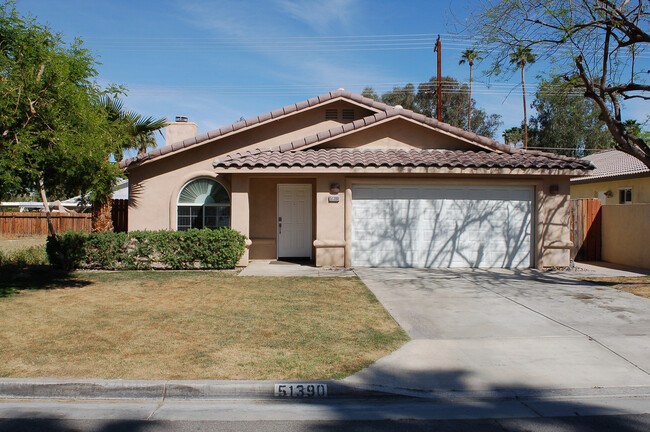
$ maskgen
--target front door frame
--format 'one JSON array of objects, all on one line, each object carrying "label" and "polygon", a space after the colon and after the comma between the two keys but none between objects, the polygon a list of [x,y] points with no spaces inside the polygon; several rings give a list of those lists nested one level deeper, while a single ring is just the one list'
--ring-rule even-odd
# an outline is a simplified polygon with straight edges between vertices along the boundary
[{"label": "front door frame", "polygon": [[[312,229],[312,184],[308,183],[279,183],[277,186],[277,213],[276,230],[277,248],[276,252],[278,258],[306,258],[313,259],[312,252]],[[304,211],[307,231],[304,237],[304,244],[303,246],[305,251],[304,256],[302,253],[297,256],[281,253],[281,245],[280,238],[281,228],[280,224],[281,212],[280,205],[281,207],[281,191],[283,188],[296,189],[304,189],[307,193],[307,199],[304,204]],[[287,229],[287,225],[283,223],[282,229]]]}]

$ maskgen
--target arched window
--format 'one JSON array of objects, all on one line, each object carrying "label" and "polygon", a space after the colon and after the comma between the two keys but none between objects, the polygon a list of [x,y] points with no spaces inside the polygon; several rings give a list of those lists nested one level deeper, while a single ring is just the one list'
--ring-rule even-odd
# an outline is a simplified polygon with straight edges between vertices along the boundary
[{"label": "arched window", "polygon": [[205,178],[200,178],[190,182],[181,190],[178,201],[177,220],[177,228],[180,232],[192,228],[216,228],[226,226],[230,226],[230,200],[227,190],[219,183],[211,179]]}]

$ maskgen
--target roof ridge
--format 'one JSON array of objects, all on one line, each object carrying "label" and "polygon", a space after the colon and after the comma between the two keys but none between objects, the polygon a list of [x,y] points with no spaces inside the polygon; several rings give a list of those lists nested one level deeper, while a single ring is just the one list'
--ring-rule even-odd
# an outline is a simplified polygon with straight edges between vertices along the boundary
[{"label": "roof ridge", "polygon": [[316,106],[340,97],[345,98],[382,111],[385,111],[393,107],[386,104],[343,89],[338,89],[329,92],[252,117],[242,120],[233,123],[184,140],[175,142],[152,151],[120,162],[120,167],[125,168],[133,164],[152,159],[177,150],[195,145],[209,140],[218,138],[254,125],[279,118],[308,108]]}]

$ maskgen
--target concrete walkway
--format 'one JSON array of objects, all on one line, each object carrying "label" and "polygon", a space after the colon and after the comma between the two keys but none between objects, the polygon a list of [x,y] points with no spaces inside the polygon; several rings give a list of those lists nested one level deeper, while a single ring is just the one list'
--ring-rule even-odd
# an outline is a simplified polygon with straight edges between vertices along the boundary
[{"label": "concrete walkway", "polygon": [[601,286],[530,270],[522,271],[465,269],[461,270],[379,269],[357,269],[356,272],[396,320],[414,340],[344,381],[353,383],[380,385],[422,391],[475,391],[515,390],[533,393],[572,388],[637,388],[650,387],[650,300]]},{"label": "concrete walkway", "polygon": [[356,276],[352,270],[348,269],[324,267],[317,267],[310,263],[299,263],[279,261],[261,260],[252,260],[247,267],[240,272],[238,276],[265,276],[288,277],[345,277]]}]

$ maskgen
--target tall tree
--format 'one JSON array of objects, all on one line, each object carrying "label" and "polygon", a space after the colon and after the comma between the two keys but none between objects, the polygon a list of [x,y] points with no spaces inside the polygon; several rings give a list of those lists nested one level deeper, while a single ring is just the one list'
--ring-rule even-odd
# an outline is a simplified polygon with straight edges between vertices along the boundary
[{"label": "tall tree", "polygon": [[412,110],[416,109],[415,103],[416,97],[414,84],[408,83],[403,87],[395,86],[392,91],[385,93],[381,97],[381,101],[385,103],[393,106],[400,105],[405,109]]},{"label": "tall tree", "polygon": [[[124,136],[122,131],[113,127],[102,110],[96,106],[101,93],[92,80],[96,75],[95,61],[78,41],[66,47],[60,36],[32,20],[21,17],[11,2],[0,3],[0,198],[11,195],[39,191],[45,206],[49,210],[47,195],[58,197],[91,194],[91,199],[109,194],[121,173],[119,167],[108,160],[108,155],[119,151]],[[55,235],[53,228],[50,224],[50,234]]]},{"label": "tall tree", "polygon": [[520,127],[513,127],[506,129],[503,133],[504,143],[512,146],[517,147],[517,143],[522,143],[523,146],[523,129]]},{"label": "tall tree", "polygon": [[[470,102],[468,86],[451,77],[443,76],[441,80],[443,84],[442,89],[442,121],[460,128],[465,128],[469,123],[467,106]],[[432,76],[429,81],[419,84],[415,102],[415,111],[431,117],[435,117],[437,106],[437,78]],[[493,138],[501,122],[501,116],[497,114],[487,114],[484,110],[477,108],[474,99],[471,103],[473,107],[471,121],[473,131],[480,135]]]},{"label": "tall tree", "polygon": [[630,99],[650,100],[650,86],[642,80],[647,74],[646,66],[639,72],[637,59],[642,58],[650,42],[650,14],[644,6],[644,0],[585,0],[581,1],[533,0],[503,0],[496,2],[485,2],[482,7],[477,7],[467,26],[472,33],[482,35],[480,43],[489,48],[494,61],[492,71],[498,73],[514,48],[524,46],[535,50],[541,59],[550,61],[556,71],[579,89],[585,98],[591,99],[599,107],[599,115],[616,143],[618,149],[636,157],[650,168],[650,147],[646,141],[628,129],[622,116],[621,102]]},{"label": "tall tree", "polygon": [[522,93],[523,103],[523,114],[524,136],[524,149],[528,149],[528,128],[527,109],[526,98],[525,75],[525,65],[534,63],[536,57],[528,47],[517,46],[514,51],[510,55],[510,64],[521,70]]},{"label": "tall tree", "polygon": [[547,151],[573,156],[582,157],[592,149],[601,149],[613,147],[613,143],[604,123],[598,119],[599,110],[597,105],[591,100],[586,99],[561,77],[555,76],[550,79],[541,80],[532,105],[536,110],[536,114],[530,118],[531,123],[530,136],[531,147],[542,147]]},{"label": "tall tree", "polygon": [[[140,155],[146,153],[149,148],[155,147],[156,143],[154,133],[157,131],[162,135],[161,129],[165,127],[167,123],[165,118],[154,119],[152,116],[146,117],[141,114],[128,110],[124,106],[123,101],[115,96],[105,95],[100,98],[99,105],[106,111],[109,120],[124,130],[127,136],[123,144],[123,150],[136,149]],[[118,159],[122,159],[122,155],[119,155]]]},{"label": "tall tree", "polygon": [[469,88],[468,109],[468,113],[467,117],[468,121],[468,128],[467,130],[471,132],[472,127],[471,125],[472,113],[471,115],[472,103],[472,93],[473,71],[474,62],[482,60],[482,58],[479,51],[472,49],[465,49],[461,54],[461,58],[459,61],[459,65],[467,63],[470,69]]},{"label": "tall tree", "polygon": [[380,98],[373,88],[370,86],[366,86],[362,92],[361,95],[379,102]]},{"label": "tall tree", "polygon": [[[428,81],[419,84],[416,92],[414,85],[409,83],[403,87],[395,86],[393,90],[385,93],[381,97],[381,101],[390,105],[400,105],[404,108],[412,110],[430,117],[435,117],[437,106],[437,79],[433,77]],[[442,121],[461,128],[468,124],[468,112],[464,107],[468,105],[468,88],[466,84],[462,84],[451,77],[442,77],[443,86],[442,101]],[[472,122],[475,126],[475,133],[492,138],[501,123],[501,116],[497,114],[488,115],[483,109],[473,109],[472,114]],[[376,94],[372,87],[367,87],[363,90],[368,94]],[[475,105],[473,99],[471,104]]]}]

